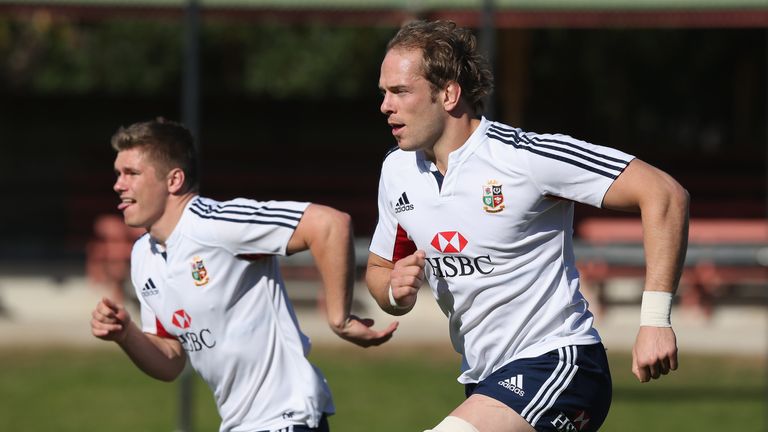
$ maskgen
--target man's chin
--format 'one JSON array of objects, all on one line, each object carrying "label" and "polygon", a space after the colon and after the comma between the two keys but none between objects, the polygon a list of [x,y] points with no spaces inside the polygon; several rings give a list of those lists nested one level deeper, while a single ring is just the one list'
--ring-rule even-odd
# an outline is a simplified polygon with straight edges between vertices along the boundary
[{"label": "man's chin", "polygon": [[124,215],[123,219],[125,224],[129,227],[134,228],[144,228],[143,224],[131,218]]}]

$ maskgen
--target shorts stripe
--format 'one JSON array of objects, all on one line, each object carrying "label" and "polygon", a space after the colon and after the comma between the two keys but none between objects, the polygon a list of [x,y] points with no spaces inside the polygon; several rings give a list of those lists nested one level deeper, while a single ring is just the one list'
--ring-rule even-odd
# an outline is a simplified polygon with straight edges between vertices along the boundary
[{"label": "shorts stripe", "polygon": [[559,348],[558,351],[561,361],[559,361],[555,369],[540,388],[536,395],[531,399],[531,401],[520,414],[523,417],[528,421],[528,414],[530,410],[538,404],[540,399],[545,391],[550,387],[553,380],[556,379],[560,372],[561,368],[566,364],[562,362],[562,348]]},{"label": "shorts stripe", "polygon": [[544,413],[552,407],[562,392],[568,387],[579,368],[576,366],[577,356],[577,350],[575,346],[567,346],[558,349],[559,359],[558,365],[550,376],[521,414],[533,427]]},{"label": "shorts stripe", "polygon": [[[610,372],[604,348],[601,343],[589,345],[579,345],[556,348],[537,357],[522,358],[509,362],[478,383],[465,385],[465,393],[467,397],[477,394],[487,396],[504,404],[519,414],[524,420],[538,431],[553,431],[561,429],[576,430],[572,428],[563,428],[564,416],[568,417],[572,423],[576,419],[589,419],[589,425],[578,423],[585,432],[598,430],[605,419],[610,407],[612,395]],[[525,390],[523,390],[523,377],[525,381]]]}]

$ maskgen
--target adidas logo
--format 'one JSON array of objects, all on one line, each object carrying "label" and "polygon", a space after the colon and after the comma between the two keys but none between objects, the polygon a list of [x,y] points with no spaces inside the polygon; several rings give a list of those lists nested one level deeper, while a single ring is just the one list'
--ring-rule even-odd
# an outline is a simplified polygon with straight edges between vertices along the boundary
[{"label": "adidas logo", "polygon": [[498,386],[499,385],[506,388],[519,396],[523,397],[525,393],[524,394],[523,387],[523,374],[517,374],[517,375],[498,382]]},{"label": "adidas logo", "polygon": [[410,203],[407,196],[405,192],[403,192],[394,207],[396,214],[403,212],[412,210],[414,209],[414,205]]},{"label": "adidas logo", "polygon": [[151,278],[149,278],[142,288],[141,291],[141,295],[144,297],[155,295],[159,293],[159,290],[154,283]]}]

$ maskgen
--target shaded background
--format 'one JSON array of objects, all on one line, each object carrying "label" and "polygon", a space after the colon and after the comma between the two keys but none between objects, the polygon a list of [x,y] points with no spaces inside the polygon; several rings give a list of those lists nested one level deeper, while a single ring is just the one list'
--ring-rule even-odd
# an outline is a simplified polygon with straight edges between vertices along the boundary
[{"label": "shaded background", "polygon": [[[403,21],[416,17],[452,19],[477,31],[483,47],[494,59],[497,86],[490,108],[491,118],[538,133],[562,133],[634,154],[674,175],[692,194],[691,217],[698,220],[725,219],[766,223],[768,64],[768,5],[762,0],[498,0],[491,20],[486,13],[492,2],[476,0],[205,0],[200,10],[199,49],[199,139],[202,157],[202,193],[220,199],[235,198],[309,200],[349,211],[363,245],[375,226],[377,185],[381,159],[394,142],[379,109],[378,70],[386,43]],[[4,371],[0,399],[11,402],[0,417],[8,430],[88,429],[87,423],[132,427],[110,416],[115,406],[125,406],[132,421],[160,402],[141,403],[158,394],[165,405],[154,410],[159,421],[169,425],[175,405],[177,430],[190,430],[191,378],[182,379],[177,399],[169,403],[168,388],[136,389],[132,385],[156,385],[136,371],[119,351],[111,361],[92,350],[108,347],[88,334],[86,321],[99,292],[84,274],[86,251],[98,215],[117,214],[110,137],[119,126],[160,116],[182,120],[182,89],[185,79],[183,0],[0,0],[0,196],[6,205],[0,215],[0,344]],[[628,360],[620,360],[613,420],[617,431],[644,426],[644,418],[668,412],[660,422],[676,430],[730,427],[739,430],[763,430],[765,423],[765,351],[767,255],[743,257],[767,244],[763,237],[742,248],[734,271],[758,270],[750,290],[731,290],[734,281],[712,275],[718,309],[703,317],[675,308],[675,324],[683,357],[699,351],[732,356],[723,364],[695,356],[680,372],[648,389],[627,384]],[[372,378],[349,379],[350,363],[337,363],[335,341],[319,311],[317,282],[290,267],[289,293],[305,330],[328,353],[323,366],[335,386],[374,382]],[[635,267],[633,280],[610,280],[603,286],[610,308],[592,302],[599,330],[614,354],[631,349],[642,283]],[[428,299],[404,319],[395,340],[362,367],[395,386],[401,384],[380,371],[404,345],[411,344],[421,353],[446,342],[443,316]],[[352,390],[334,390],[342,406],[361,405],[360,418],[339,416],[351,431],[364,421],[386,427],[392,416],[372,422],[371,402]],[[578,206],[576,226],[586,218],[635,216]],[[369,315],[379,312],[358,280],[355,305]],[[445,414],[441,403],[427,419],[421,411],[408,412],[424,424]],[[217,418],[204,390],[205,420],[215,428]],[[104,365],[129,373],[121,384],[114,371],[97,372]],[[88,376],[103,384],[99,391],[88,391]],[[453,360],[447,357],[446,385],[454,374]],[[703,245],[728,257],[727,245]],[[744,380],[717,382],[730,374],[747,375]],[[83,350],[70,355],[54,350],[59,346]],[[38,426],[31,418],[55,422],[55,426]],[[48,416],[26,410],[43,405]],[[58,379],[66,370],[72,373],[71,382]],[[76,391],[95,395],[93,404]],[[649,407],[645,401],[660,401],[662,408]],[[381,312],[375,318],[381,323],[391,320]],[[694,375],[696,365],[713,367]],[[641,267],[642,253],[630,260]],[[91,406],[86,420],[80,407]],[[358,352],[343,360],[359,361]]]},{"label": "shaded background", "polygon": [[[494,37],[497,81],[492,117],[530,131],[562,133],[629,152],[673,174],[692,195],[692,218],[764,218],[766,214],[766,11],[762,9],[620,10],[516,9],[506,6],[496,10]],[[363,7],[330,2],[283,9],[250,1],[235,9],[211,1],[201,9],[200,54],[200,137],[204,194],[223,199],[236,196],[306,200],[332,205],[352,214],[358,236],[369,236],[375,224],[377,179],[383,154],[394,144],[379,109],[378,68],[387,41],[407,17],[448,18],[481,30],[483,14],[479,7],[426,7],[420,11],[382,2]],[[115,211],[110,135],[120,126],[158,116],[180,119],[183,40],[181,2],[14,2],[0,1],[0,145],[2,149],[0,193],[7,207],[0,215],[0,261],[11,264],[38,260],[79,262],[95,216]],[[596,213],[594,209],[579,207],[576,220]]]}]

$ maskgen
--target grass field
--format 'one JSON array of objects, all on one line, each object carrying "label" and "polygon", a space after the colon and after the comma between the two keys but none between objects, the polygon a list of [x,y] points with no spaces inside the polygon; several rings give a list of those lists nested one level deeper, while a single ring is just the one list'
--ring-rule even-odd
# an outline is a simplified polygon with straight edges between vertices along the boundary
[{"label": "grass field", "polygon": [[[176,423],[177,386],[150,380],[136,369],[119,350],[27,349],[2,348],[0,361],[0,431],[39,431],[116,432],[173,431]],[[661,381],[640,385],[629,372],[629,356],[609,351],[614,380],[614,401],[603,431],[718,431],[763,432],[768,430],[766,419],[766,367],[765,358],[682,355],[680,370]],[[316,347],[310,359],[326,373],[334,394],[338,415],[330,417],[333,432],[421,431],[436,424],[462,399],[463,389],[456,381],[457,357],[443,349],[427,347],[395,350],[385,347],[370,349]],[[218,418],[210,393],[205,385],[195,380],[193,423],[196,431],[217,431]]]}]

